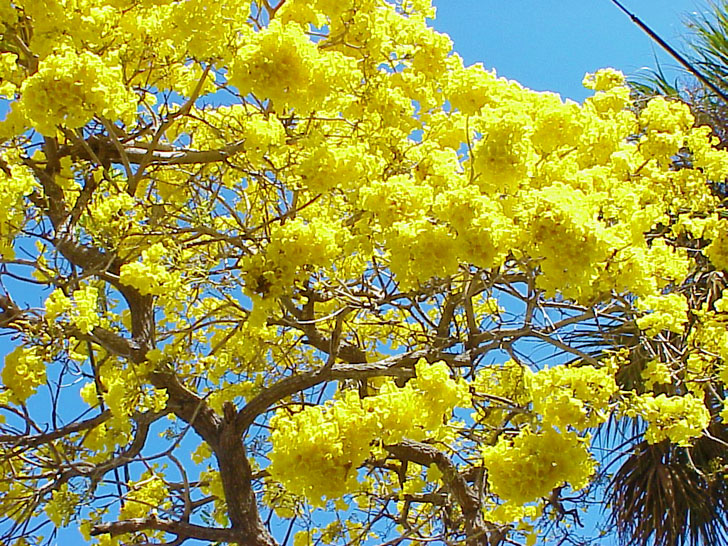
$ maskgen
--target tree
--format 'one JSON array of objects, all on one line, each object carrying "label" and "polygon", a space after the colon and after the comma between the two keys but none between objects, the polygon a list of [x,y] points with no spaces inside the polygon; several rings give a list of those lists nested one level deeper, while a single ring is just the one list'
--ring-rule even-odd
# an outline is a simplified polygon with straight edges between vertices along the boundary
[{"label": "tree", "polygon": [[[713,184],[727,177],[728,159],[683,103],[658,97],[637,109],[621,74],[606,69],[584,79],[595,94],[581,105],[498,78],[478,65],[465,67],[448,38],[426,26],[434,13],[428,0],[267,1],[151,0],[15,0],[1,8],[2,91],[11,109],[2,124],[0,248],[3,266],[2,326],[13,342],[0,374],[1,538],[10,545],[51,541],[57,528],[75,526],[102,545],[203,541],[234,544],[457,542],[475,544],[533,543],[547,533],[575,541],[568,528],[602,476],[600,450],[591,443],[592,432],[615,422],[633,423],[631,443],[679,452],[692,463],[706,441],[724,443],[728,304],[723,292],[728,264],[723,200]],[[722,483],[726,455],[716,452],[699,470],[710,483]]]}]

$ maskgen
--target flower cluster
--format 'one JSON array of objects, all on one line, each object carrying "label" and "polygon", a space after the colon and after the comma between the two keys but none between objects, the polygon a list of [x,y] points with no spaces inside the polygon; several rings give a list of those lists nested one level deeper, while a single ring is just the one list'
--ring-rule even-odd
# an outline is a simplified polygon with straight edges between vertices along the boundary
[{"label": "flower cluster", "polygon": [[651,311],[637,319],[637,325],[649,335],[653,336],[664,330],[666,330],[677,333],[682,333],[688,320],[687,314],[688,310],[688,305],[684,296],[680,294],[672,294],[663,295],[652,295],[641,299],[639,303],[641,308]]},{"label": "flower cluster", "polygon": [[645,437],[649,443],[657,443],[666,439],[678,445],[685,446],[691,445],[694,439],[700,436],[707,427],[710,421],[710,415],[702,400],[690,393],[680,396],[669,396],[662,394],[657,396],[647,395],[640,396],[635,402],[635,409],[630,412],[635,413],[645,419],[649,424]]},{"label": "flower cluster", "polygon": [[5,356],[4,365],[2,369],[2,383],[7,390],[5,393],[0,393],[0,400],[11,401],[18,403],[23,403],[36,392],[37,388],[46,381],[46,362],[39,350],[35,348],[26,348],[19,346]]},{"label": "flower cluster", "polygon": [[548,496],[554,488],[569,483],[574,490],[578,490],[586,486],[595,468],[595,464],[588,451],[588,440],[580,437],[574,432],[559,432],[550,426],[540,431],[534,431],[526,427],[513,438],[502,436],[495,445],[483,448],[483,461],[488,473],[488,482],[493,492],[503,499],[519,504],[525,504]]},{"label": "flower cluster", "polygon": [[174,292],[178,287],[180,277],[179,273],[169,271],[165,264],[169,254],[167,247],[162,243],[156,243],[141,251],[141,261],[133,262],[125,264],[121,267],[120,280],[123,284],[136,288],[142,295],[160,295]]},{"label": "flower cluster", "polygon": [[314,503],[320,503],[322,497],[336,498],[357,487],[357,468],[371,453],[373,442],[395,443],[403,438],[418,440],[439,430],[455,406],[467,403],[468,393],[465,385],[450,378],[447,366],[443,363],[428,364],[422,359],[416,366],[417,377],[400,389],[391,382],[384,383],[377,395],[361,399],[352,391],[346,391],[341,398],[321,406],[306,407],[294,413],[285,408],[277,411],[271,423],[273,430],[271,437],[272,449],[268,471],[291,492],[304,496]]},{"label": "flower cluster", "polygon": [[25,197],[31,194],[38,185],[29,168],[21,164],[19,160],[19,150],[10,149],[0,154],[0,164],[10,165],[4,169],[0,169],[0,219],[0,256],[7,258],[14,258],[13,240],[22,227],[25,221],[25,212],[22,204]]},{"label": "flower cluster", "polygon": [[563,365],[542,370],[528,376],[528,386],[533,402],[533,410],[543,416],[544,422],[564,430],[572,427],[578,431],[601,424],[608,418],[610,401],[618,389],[613,373],[606,367],[599,368],[589,365],[575,367]]},{"label": "flower cluster", "polygon": [[22,97],[20,104],[25,115],[32,125],[45,135],[55,135],[57,126],[61,125],[72,129],[84,126],[94,115],[113,120],[121,119],[129,122],[136,110],[136,97],[123,85],[121,67],[110,67],[102,58],[87,51],[78,53],[68,48],[64,48],[46,58],[41,62],[37,73],[25,80],[20,90]]},{"label": "flower cluster", "polygon": [[328,97],[337,88],[345,88],[352,83],[352,75],[355,71],[353,61],[337,52],[322,53],[309,38],[302,27],[296,24],[283,25],[276,19],[266,28],[254,34],[239,52],[232,68],[229,80],[244,95],[249,93],[268,98],[280,109],[294,108],[306,113],[324,106]]}]

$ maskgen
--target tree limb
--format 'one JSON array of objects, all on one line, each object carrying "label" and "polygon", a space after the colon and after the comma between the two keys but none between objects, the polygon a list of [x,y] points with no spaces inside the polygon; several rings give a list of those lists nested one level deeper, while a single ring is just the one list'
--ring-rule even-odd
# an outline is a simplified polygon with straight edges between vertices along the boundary
[{"label": "tree limb", "polygon": [[189,538],[214,542],[242,542],[243,538],[232,529],[201,526],[180,521],[172,521],[160,519],[155,516],[141,518],[97,524],[91,528],[90,535],[95,536],[103,534],[109,534],[113,537],[122,534],[154,530],[172,534],[185,539]]},{"label": "tree limb", "polygon": [[468,484],[466,478],[459,473],[457,468],[447,456],[432,445],[405,439],[397,444],[383,446],[389,453],[401,461],[411,461],[427,467],[435,464],[442,474],[443,482],[461,508],[465,522],[465,527],[467,535],[466,544],[472,546],[485,544],[486,537],[491,536],[487,543],[494,545],[498,543],[502,537],[495,529],[488,529],[481,510],[481,503],[479,497]]}]

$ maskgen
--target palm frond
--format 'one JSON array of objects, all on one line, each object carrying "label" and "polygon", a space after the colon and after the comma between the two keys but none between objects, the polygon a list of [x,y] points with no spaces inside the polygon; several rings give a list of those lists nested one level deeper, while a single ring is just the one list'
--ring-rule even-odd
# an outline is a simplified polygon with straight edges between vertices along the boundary
[{"label": "palm frond", "polygon": [[689,45],[693,52],[690,56],[696,65],[700,67],[702,73],[714,84],[722,89],[728,89],[726,78],[728,74],[728,2],[724,0],[719,3],[711,2],[709,11],[703,13],[695,14],[689,18],[686,24],[693,38]]},{"label": "palm frond", "polygon": [[[624,544],[639,546],[685,546],[728,544],[728,485],[716,471],[725,461],[725,448],[720,442],[707,437],[698,439],[692,449],[671,445],[667,442],[652,445],[644,441],[636,445],[633,451],[623,462],[612,478],[608,488],[607,501],[611,507],[611,520]],[[723,436],[726,430],[721,426]]]},{"label": "palm frond", "polygon": [[630,80],[630,85],[638,98],[651,98],[655,96],[664,96],[678,98],[681,96],[681,92],[679,83],[676,78],[673,82],[670,82],[665,74],[659,61],[655,55],[655,69],[647,68],[635,79]]}]

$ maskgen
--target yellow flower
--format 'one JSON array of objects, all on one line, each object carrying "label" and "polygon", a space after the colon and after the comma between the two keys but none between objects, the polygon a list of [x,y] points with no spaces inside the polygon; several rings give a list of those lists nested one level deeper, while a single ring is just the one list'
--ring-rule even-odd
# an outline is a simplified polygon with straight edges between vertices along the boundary
[{"label": "yellow flower", "polygon": [[9,389],[12,401],[22,404],[32,395],[36,393],[37,387],[46,382],[46,364],[39,350],[35,348],[27,348],[19,346],[6,355],[2,372],[3,385]]},{"label": "yellow flower", "polygon": [[606,420],[609,416],[608,410],[611,397],[617,392],[618,388],[613,375],[609,368],[596,368],[590,365],[577,366],[575,367],[562,365],[542,370],[528,377],[529,390],[533,401],[533,409],[543,416],[545,422],[565,430],[570,427],[580,430],[598,425]]},{"label": "yellow flower", "polygon": [[661,330],[668,330],[677,333],[682,333],[688,320],[687,314],[688,310],[688,305],[685,296],[673,293],[665,295],[654,295],[639,299],[639,304],[640,308],[647,310],[648,313],[637,319],[637,324],[640,329],[645,331],[648,335],[653,336],[657,335]]},{"label": "yellow flower", "polygon": [[517,505],[522,505],[548,496],[554,488],[569,483],[574,490],[578,490],[586,486],[595,468],[595,464],[588,452],[588,440],[577,436],[574,432],[559,432],[550,427],[536,433],[527,427],[512,439],[502,436],[494,446],[483,448],[483,461],[488,473],[488,481],[493,492],[500,497]]},{"label": "yellow flower", "polygon": [[88,51],[78,53],[65,47],[61,49],[42,60],[37,73],[25,80],[21,88],[21,105],[26,116],[42,134],[54,136],[56,133],[56,125],[63,125],[71,129],[84,126],[95,114],[113,120],[128,120],[136,111],[136,96],[124,86],[121,67],[108,65],[106,60]]},{"label": "yellow flower", "polygon": [[649,424],[645,437],[649,443],[657,443],[666,439],[681,446],[690,446],[695,438],[699,437],[710,422],[710,415],[702,400],[689,393],[681,396],[668,396],[662,393],[656,397],[649,395],[644,395],[636,398],[635,403],[636,413],[645,419]]},{"label": "yellow flower", "polygon": [[138,289],[141,294],[161,295],[174,292],[178,289],[180,278],[179,272],[170,272],[165,265],[168,252],[163,243],[156,243],[142,251],[141,261],[125,264],[121,267],[120,276],[120,281],[124,284]]},{"label": "yellow flower", "polygon": [[57,489],[52,492],[51,500],[47,502],[44,509],[49,518],[56,527],[65,527],[69,525],[71,518],[75,513],[79,502],[79,494],[69,490],[68,483],[64,483]]}]

